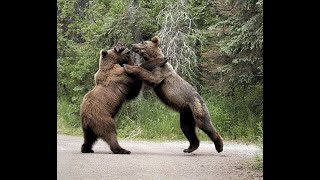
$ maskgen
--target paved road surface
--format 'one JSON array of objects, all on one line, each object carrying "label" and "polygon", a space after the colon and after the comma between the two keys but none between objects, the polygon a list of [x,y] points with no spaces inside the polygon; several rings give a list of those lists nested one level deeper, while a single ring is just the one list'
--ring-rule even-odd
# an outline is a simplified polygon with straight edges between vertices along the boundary
[{"label": "paved road surface", "polygon": [[189,154],[183,153],[183,149],[188,146],[188,141],[168,142],[156,142],[136,141],[122,140],[119,142],[122,147],[131,151],[131,155],[122,155],[112,154],[107,144],[100,140],[94,145],[93,149],[96,153],[83,154],[79,151],[83,141],[82,137],[78,137],[62,135],[57,135],[57,176],[58,180],[105,180],[109,179],[130,180],[148,179],[152,180],[159,179],[188,180],[188,179],[239,180],[255,179],[262,180],[263,172],[250,170],[247,166],[248,161],[253,157],[258,150],[257,146],[239,144],[231,142],[224,142],[224,151],[220,153],[216,152],[213,143],[200,141],[200,147],[194,152]]}]

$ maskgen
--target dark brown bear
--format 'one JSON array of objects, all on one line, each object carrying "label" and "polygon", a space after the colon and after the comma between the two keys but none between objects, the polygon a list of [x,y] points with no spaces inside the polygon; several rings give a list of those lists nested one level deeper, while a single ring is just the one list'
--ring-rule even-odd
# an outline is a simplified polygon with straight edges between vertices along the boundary
[{"label": "dark brown bear", "polygon": [[[139,66],[125,65],[123,66],[128,74],[134,74],[145,82],[152,86],[155,92],[162,102],[180,113],[180,126],[184,134],[189,141],[190,145],[184,152],[189,153],[195,151],[199,146],[199,140],[195,132],[196,125],[209,136],[212,141],[214,142],[217,152],[223,152],[223,141],[220,135],[214,128],[211,122],[209,112],[208,114],[208,109],[203,100],[194,88],[186,81],[180,77],[169,63],[164,64],[166,65],[156,67],[150,72]],[[161,50],[158,46],[159,42],[159,37],[155,36],[149,41],[143,41],[137,44],[133,44],[132,50],[140,55],[148,62],[157,62],[164,58],[164,56]]]},{"label": "dark brown bear", "polygon": [[[81,153],[93,153],[92,147],[97,138],[101,138],[108,143],[112,152],[116,154],[130,154],[130,151],[123,149],[119,144],[117,140],[117,133],[114,118],[118,111],[126,100],[130,100],[136,97],[139,93],[143,82],[133,75],[126,74],[122,66],[125,62],[127,64],[134,65],[134,64],[131,58],[129,49],[123,47],[123,46],[119,44],[113,49],[100,51],[99,69],[95,76],[95,80],[96,84],[94,88],[84,96],[80,109],[80,114],[84,137],[84,143],[81,148]],[[165,61],[158,65],[157,62],[144,63],[144,67],[151,70],[157,66],[162,66]]]}]

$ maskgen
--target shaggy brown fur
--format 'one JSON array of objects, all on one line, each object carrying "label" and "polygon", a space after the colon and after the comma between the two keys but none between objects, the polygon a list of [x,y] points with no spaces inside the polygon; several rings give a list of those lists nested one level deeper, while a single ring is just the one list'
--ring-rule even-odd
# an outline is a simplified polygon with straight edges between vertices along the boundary
[{"label": "shaggy brown fur", "polygon": [[[122,66],[125,62],[126,64],[135,65],[130,57],[130,53],[129,49],[125,48],[121,45],[118,44],[114,49],[100,51],[99,69],[95,76],[96,86],[84,96],[80,109],[80,114],[84,137],[84,143],[81,148],[81,153],[93,153],[92,147],[97,138],[101,138],[109,145],[112,152],[116,154],[130,154],[130,151],[123,149],[118,143],[117,138],[116,127],[113,119],[119,110],[125,100],[130,100],[136,97],[139,93],[143,82],[133,75],[126,74]],[[162,66],[164,62],[151,62],[149,63],[144,63],[144,66],[151,70],[157,66]]]},{"label": "shaggy brown fur", "polygon": [[155,61],[146,61],[142,64],[139,66],[149,71],[151,71],[158,66],[162,67],[163,66],[165,65],[165,62],[166,64],[169,58],[167,57],[163,57],[165,58],[159,58],[159,60]]},{"label": "shaggy brown fur", "polygon": [[[163,66],[158,66],[150,72],[138,66],[124,65],[124,67],[127,73],[135,75],[150,85],[152,85],[155,92],[162,101],[164,103],[175,110],[180,112],[180,126],[184,134],[189,141],[190,145],[184,152],[188,153],[192,152],[198,148],[200,143],[195,131],[196,125],[209,136],[212,141],[214,142],[217,152],[223,152],[223,141],[220,135],[214,128],[211,122],[209,112],[208,114],[208,109],[203,100],[194,88],[186,81],[178,75],[169,63],[167,63]],[[132,50],[142,56],[145,61],[158,61],[165,56],[164,55],[158,46],[160,39],[156,36],[151,39],[151,41],[143,41],[137,44],[133,44]]]}]

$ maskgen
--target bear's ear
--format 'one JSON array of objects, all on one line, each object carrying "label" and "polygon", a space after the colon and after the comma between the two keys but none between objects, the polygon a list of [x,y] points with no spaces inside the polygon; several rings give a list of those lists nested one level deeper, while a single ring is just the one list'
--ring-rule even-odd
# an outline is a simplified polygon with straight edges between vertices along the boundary
[{"label": "bear's ear", "polygon": [[105,58],[106,57],[108,53],[107,54],[107,50],[103,49],[100,51],[100,56],[101,54],[102,58]]},{"label": "bear's ear", "polygon": [[116,43],[118,44],[114,47],[114,51],[117,53],[123,52],[122,51],[126,48],[120,43]]},{"label": "bear's ear", "polygon": [[155,36],[150,40],[157,45],[159,45],[160,41],[160,38],[157,36]]}]

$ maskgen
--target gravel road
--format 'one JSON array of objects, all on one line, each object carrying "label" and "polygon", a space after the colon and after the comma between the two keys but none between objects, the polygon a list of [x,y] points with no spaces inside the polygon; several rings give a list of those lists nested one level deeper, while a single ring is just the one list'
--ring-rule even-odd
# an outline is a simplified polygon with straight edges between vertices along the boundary
[{"label": "gravel road", "polygon": [[159,142],[120,140],[119,144],[124,148],[132,152],[130,155],[123,155],[113,154],[105,142],[98,140],[93,149],[96,153],[83,154],[79,151],[83,141],[82,137],[69,136],[63,135],[57,135],[57,180],[105,180],[109,179],[130,180],[148,179],[152,180],[157,179],[166,179],[183,180],[194,179],[233,180],[263,179],[263,172],[251,170],[247,166],[248,162],[254,157],[258,149],[255,145],[246,145],[228,141],[224,141],[224,151],[220,153],[215,152],[214,143],[201,141],[198,149],[191,154],[183,153],[183,149],[188,147],[188,141]]}]

